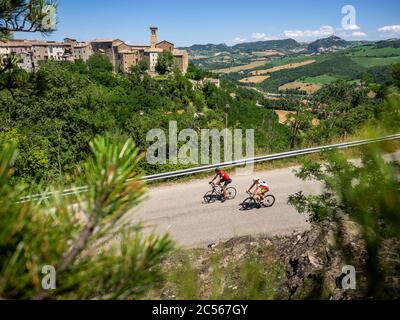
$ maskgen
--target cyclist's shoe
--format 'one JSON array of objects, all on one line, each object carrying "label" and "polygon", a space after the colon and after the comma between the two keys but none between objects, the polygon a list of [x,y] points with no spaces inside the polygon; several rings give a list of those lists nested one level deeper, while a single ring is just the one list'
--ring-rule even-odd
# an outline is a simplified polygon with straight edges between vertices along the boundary
[{"label": "cyclist's shoe", "polygon": [[221,201],[222,203],[226,202],[226,199],[224,198],[223,197]]}]

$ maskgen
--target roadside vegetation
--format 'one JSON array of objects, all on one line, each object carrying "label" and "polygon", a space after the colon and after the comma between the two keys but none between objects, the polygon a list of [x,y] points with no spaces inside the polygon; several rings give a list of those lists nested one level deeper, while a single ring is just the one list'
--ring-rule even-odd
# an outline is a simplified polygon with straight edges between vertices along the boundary
[{"label": "roadside vegetation", "polygon": [[[72,173],[76,165],[86,160],[90,152],[88,143],[97,135],[105,135],[117,142],[130,137],[143,152],[150,146],[145,137],[148,131],[155,128],[168,129],[169,121],[178,121],[178,131],[188,128],[198,131],[204,128],[221,130],[225,128],[225,108],[228,104],[228,128],[255,129],[256,153],[261,154],[284,151],[309,145],[325,143],[352,134],[368,120],[376,118],[382,111],[384,87],[374,82],[373,76],[368,78],[363,86],[341,82],[329,83],[305,105],[300,99],[289,98],[276,101],[269,100],[254,90],[238,87],[224,80],[220,88],[210,84],[199,87],[193,85],[192,81],[207,76],[206,72],[191,65],[186,77],[175,70],[167,71],[162,79],[149,77],[144,66],[133,67],[130,74],[113,74],[109,60],[101,55],[94,55],[88,62],[62,63],[52,62],[44,63],[36,74],[28,74],[16,68],[0,75],[0,136],[3,140],[15,142],[20,152],[12,181],[17,180],[32,183],[62,181],[67,184],[63,176]],[[181,165],[150,165],[142,160],[139,165],[143,173],[148,174],[187,168]],[[297,112],[298,116],[283,123],[273,110],[287,110]],[[374,99],[367,96],[371,90],[377,93]],[[317,63],[287,71],[288,72],[317,65]]]},{"label": "roadside vegetation", "polygon": [[[161,76],[152,78],[144,65],[134,66],[129,74],[113,74],[110,60],[101,55],[93,55],[88,62],[60,63],[52,61],[42,64],[38,72],[29,74],[17,68],[15,59],[0,59],[0,299],[137,299],[145,297],[176,299],[395,299],[399,298],[400,207],[399,162],[383,160],[383,154],[394,149],[393,145],[380,144],[360,149],[361,164],[356,166],[340,153],[325,154],[324,163],[308,159],[297,173],[298,178],[319,180],[326,187],[322,195],[305,195],[300,191],[288,199],[300,214],[307,214],[313,227],[311,231],[283,238],[249,237],[211,245],[208,249],[187,251],[177,248],[169,236],[143,235],[141,226],[127,223],[126,215],[146,197],[146,186],[140,178],[144,174],[181,169],[181,165],[150,165],[143,160],[143,151],[147,149],[146,133],[153,128],[168,129],[169,120],[178,121],[178,129],[189,128],[198,131],[202,128],[225,129],[225,112],[228,112],[228,128],[255,129],[256,153],[275,152],[341,140],[355,134],[366,137],[398,132],[400,120],[400,65],[366,69],[353,59],[370,59],[364,51],[363,56],[351,57],[340,53],[299,68],[275,72],[259,87],[274,91],[281,85],[303,77],[340,76],[343,80],[329,82],[308,101],[294,97],[275,101],[269,100],[254,90],[238,87],[230,81],[223,81],[220,88],[211,84],[197,85],[209,73],[191,64],[187,76],[175,70],[170,55],[164,54],[157,67]],[[66,187],[88,185],[88,192],[34,202],[19,203],[22,196],[35,192],[60,190]],[[359,290],[344,292],[340,286],[342,263],[354,265],[358,271]],[[25,1],[2,1],[0,20],[14,15],[27,5]],[[54,290],[43,290],[43,266],[53,266],[57,278]],[[0,27],[0,39],[9,39],[15,31],[51,32],[38,28],[13,30]],[[257,44],[257,51],[276,49],[279,42]],[[34,27],[44,16],[32,14],[25,17]],[[285,121],[280,121],[275,109],[291,111]],[[298,44],[290,40],[285,42],[286,50],[296,49]],[[396,52],[379,50],[377,60]],[[33,1],[39,9],[54,1]],[[235,47],[250,50],[246,43]]]},{"label": "roadside vegetation", "polygon": [[[322,194],[306,195],[301,191],[289,197],[288,203],[294,206],[300,214],[308,214],[311,230],[304,232],[296,232],[285,237],[252,236],[236,238],[216,244],[210,244],[207,249],[192,249],[177,252],[164,262],[167,275],[162,285],[149,293],[148,298],[175,299],[234,299],[349,300],[400,299],[399,271],[400,249],[400,216],[398,212],[400,201],[399,163],[397,158],[384,159],[383,155],[397,149],[399,143],[385,142],[356,149],[361,161],[358,165],[349,161],[349,156],[341,151],[324,153],[320,159],[306,158],[296,174],[299,178],[317,180],[325,186]],[[393,130],[400,122],[398,89],[391,87],[385,104],[386,110],[379,119],[364,128],[364,135],[374,136]],[[342,283],[346,275],[342,269],[345,265],[354,267],[356,272],[356,289],[346,291]]]}]

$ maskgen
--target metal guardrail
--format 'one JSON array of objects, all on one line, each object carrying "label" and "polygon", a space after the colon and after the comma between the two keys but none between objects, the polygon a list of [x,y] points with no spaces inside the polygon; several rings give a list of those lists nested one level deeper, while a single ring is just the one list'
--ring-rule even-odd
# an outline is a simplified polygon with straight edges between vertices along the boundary
[{"label": "metal guardrail", "polygon": [[[377,138],[343,143],[297,150],[275,154],[245,159],[229,162],[204,166],[171,172],[162,173],[143,177],[142,180],[149,182],[162,180],[211,171],[218,167],[225,168],[229,168],[248,165],[262,162],[288,158],[303,155],[313,154],[335,149],[342,149],[366,145],[380,142],[389,141],[400,139],[400,134],[393,135]],[[52,192],[27,196],[20,199],[20,203],[31,201],[35,201],[48,199],[56,195],[65,196],[86,192],[90,189],[86,186],[73,188],[54,193]]]}]

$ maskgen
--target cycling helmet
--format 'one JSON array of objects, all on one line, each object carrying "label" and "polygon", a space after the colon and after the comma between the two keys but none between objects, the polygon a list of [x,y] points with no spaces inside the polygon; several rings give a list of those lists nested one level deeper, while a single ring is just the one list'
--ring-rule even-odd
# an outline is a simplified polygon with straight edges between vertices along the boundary
[{"label": "cycling helmet", "polygon": [[220,172],[221,170],[220,166],[219,168],[218,166],[216,169],[215,167],[215,172]]},{"label": "cycling helmet", "polygon": [[260,179],[257,177],[256,177],[252,180],[255,182],[259,181]]}]

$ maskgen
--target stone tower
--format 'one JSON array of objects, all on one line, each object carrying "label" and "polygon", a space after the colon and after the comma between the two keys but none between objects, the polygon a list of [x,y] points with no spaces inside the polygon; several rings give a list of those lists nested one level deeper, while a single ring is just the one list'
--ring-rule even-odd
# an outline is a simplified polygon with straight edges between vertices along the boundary
[{"label": "stone tower", "polygon": [[158,28],[156,27],[150,27],[151,37],[151,48],[156,48],[158,41]]}]

